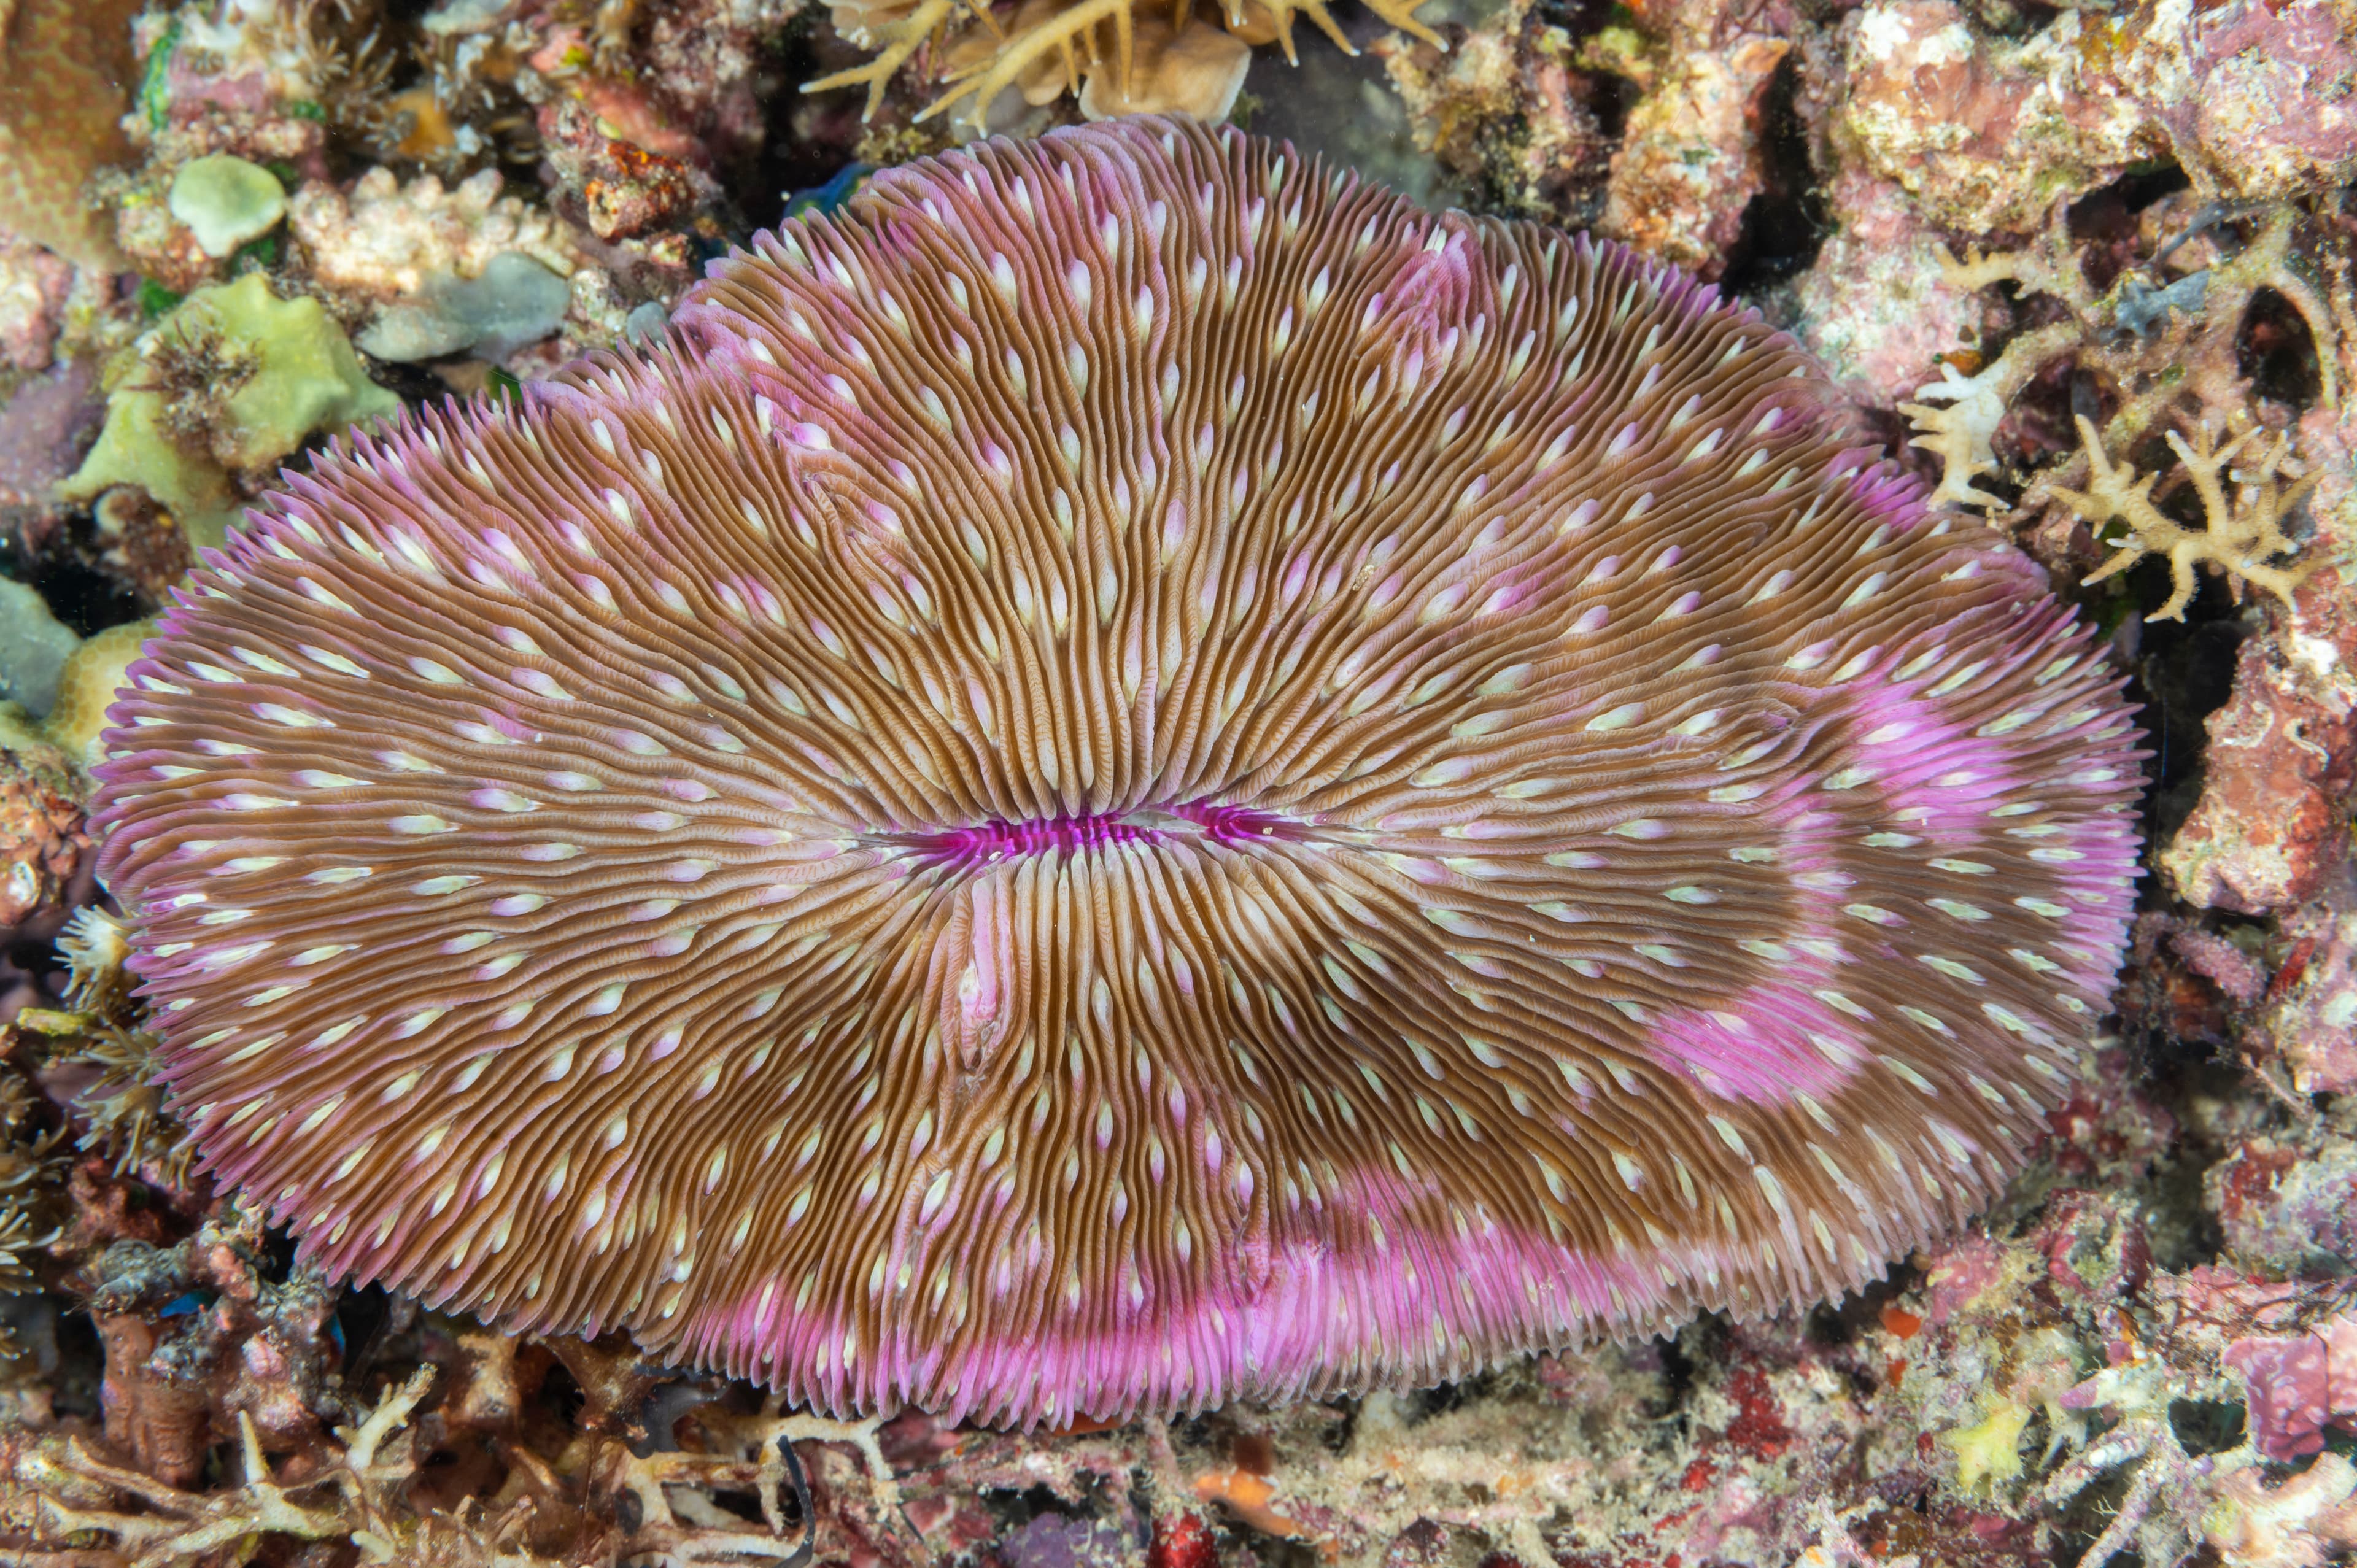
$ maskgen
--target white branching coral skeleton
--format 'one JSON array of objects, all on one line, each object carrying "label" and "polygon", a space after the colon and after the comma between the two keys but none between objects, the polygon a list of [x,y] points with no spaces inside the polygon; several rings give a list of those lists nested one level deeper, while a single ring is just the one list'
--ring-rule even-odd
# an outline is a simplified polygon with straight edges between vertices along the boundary
[{"label": "white branching coral skeleton", "polygon": [[[2109,522],[2122,522],[2131,531],[2126,538],[2104,541],[2118,552],[2083,580],[2090,585],[2117,575],[2148,554],[2165,555],[2170,563],[2174,592],[2147,620],[2180,620],[2196,589],[2195,564],[2205,562],[2227,575],[2236,590],[2246,580],[2288,604],[2306,570],[2269,564],[2298,548],[2282,532],[2282,520],[2298,503],[2315,477],[2299,478],[2286,487],[2280,472],[2288,450],[2288,438],[2278,435],[2254,469],[2244,473],[2229,466],[2259,432],[2249,428],[2220,447],[2208,425],[2197,426],[2190,444],[2177,431],[2167,435],[2198,496],[2206,524],[2199,531],[2184,527],[2163,513],[2150,498],[2158,472],[2138,476],[2131,464],[2109,459],[2093,423],[2083,415],[2077,422],[2092,473],[2086,492],[2054,486],[2052,493],[2101,532]],[[2226,482],[2234,482],[2239,495],[2229,498]]]},{"label": "white branching coral skeleton", "polygon": [[[1218,5],[1200,5],[1193,0],[1024,0],[1003,24],[982,0],[842,0],[832,8],[834,27],[849,41],[877,52],[869,62],[805,84],[810,92],[863,84],[869,90],[865,115],[873,116],[890,81],[923,45],[932,44],[933,72],[948,88],[916,117],[926,120],[963,103],[962,121],[979,131],[998,96],[1014,88],[1032,105],[1047,104],[1070,91],[1090,119],[1178,111],[1207,121],[1223,120],[1235,103],[1254,45],[1276,41],[1290,62],[1297,59],[1292,31],[1296,16],[1306,16],[1347,54],[1358,53],[1321,0],[1219,0]],[[1422,0],[1369,0],[1369,7],[1385,23],[1445,49],[1445,41],[1414,16]]]},{"label": "white branching coral skeleton", "polygon": [[1943,479],[1929,499],[1932,504],[1978,508],[1993,512],[2005,509],[2003,499],[1978,488],[1977,479],[1996,470],[1992,437],[2007,412],[2008,401],[2034,370],[2037,358],[2052,351],[2051,327],[2017,339],[2006,354],[1969,377],[1943,360],[1942,380],[1918,388],[1918,403],[1897,405],[1919,433],[1910,444],[1934,453],[1943,462]]}]

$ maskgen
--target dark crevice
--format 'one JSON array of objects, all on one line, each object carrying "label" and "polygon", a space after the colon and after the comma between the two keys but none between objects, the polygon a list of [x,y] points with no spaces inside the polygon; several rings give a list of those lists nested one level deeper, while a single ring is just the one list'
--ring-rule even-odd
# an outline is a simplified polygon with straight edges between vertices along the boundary
[{"label": "dark crevice", "polygon": [[297,1259],[297,1244],[291,1233],[282,1229],[273,1228],[265,1235],[257,1251],[261,1266],[274,1277],[283,1279],[293,1272]]},{"label": "dark crevice", "polygon": [[2307,321],[2289,299],[2273,288],[2261,288],[2253,295],[2237,330],[2235,344],[2238,371],[2250,378],[2255,396],[2302,409],[2312,407],[2322,392],[2322,376],[2315,339]]},{"label": "dark crevice", "polygon": [[1446,1382],[1412,1392],[1405,1402],[1408,1422],[1412,1424],[1454,1411],[1488,1394],[1494,1386],[1490,1375],[1482,1374],[1461,1382]]},{"label": "dark crevice", "polygon": [[1590,78],[1591,87],[1588,105],[1595,118],[1599,137],[1608,144],[1618,144],[1624,134],[1629,113],[1641,94],[1637,83],[1626,78],[1608,72],[1596,72]]},{"label": "dark crevice", "polygon": [[[2136,647],[2128,697],[2139,706],[2136,722],[2145,734],[2146,768],[2151,786],[2145,798],[2143,826],[2148,842],[2161,842],[2181,823],[2199,796],[2206,718],[2230,697],[2239,648],[2252,629],[2222,578],[2205,572],[2183,621],[2144,622],[2136,628]],[[2172,585],[2168,561],[2155,556],[2141,563],[2126,575],[2132,614],[2142,616],[2166,601]]]},{"label": "dark crevice", "polygon": [[1323,1441],[1329,1450],[1338,1455],[1349,1452],[1354,1439],[1361,1408],[1360,1401],[1353,1399],[1345,1399],[1336,1402],[1332,1407],[1339,1418],[1329,1424],[1323,1434]]},{"label": "dark crevice", "polygon": [[1531,9],[1532,19],[1540,26],[1559,29],[1573,45],[1594,36],[1616,21],[1630,21],[1632,16],[1619,0],[1537,0]]},{"label": "dark crevice", "polygon": [[2165,159],[2127,171],[2108,188],[2115,190],[2131,211],[2137,212],[2167,197],[2190,188],[2190,181],[2184,170],[2172,160]]},{"label": "dark crevice", "polygon": [[1810,162],[1807,128],[1797,108],[1801,79],[1797,53],[1788,53],[1777,67],[1763,94],[1760,151],[1763,166],[1763,188],[1748,202],[1722,280],[1724,290],[1738,296],[1748,296],[1799,274],[1814,263],[1828,229],[1826,209]]},{"label": "dark crevice", "polygon": [[388,36],[401,36],[418,28],[423,20],[436,8],[440,0],[381,0],[378,24]]},{"label": "dark crevice", "polygon": [[2238,1402],[2208,1400],[2175,1399],[2169,1404],[2168,1416],[2172,1431],[2181,1446],[2192,1456],[2228,1452],[2239,1446],[2244,1439],[2246,1417],[2244,1406]]},{"label": "dark crevice", "polygon": [[2069,235],[2074,240],[2083,278],[2098,293],[2108,290],[2122,273],[2145,262],[2139,214],[2153,203],[2187,188],[2190,182],[2181,169],[2172,162],[2161,162],[2136,169],[2091,192],[2072,205],[2067,217]]},{"label": "dark crevice", "polygon": [[138,619],[143,612],[135,596],[79,556],[59,554],[20,567],[15,563],[0,562],[0,573],[29,585],[42,596],[57,620],[84,638],[111,627]]},{"label": "dark crevice", "polygon": [[[2147,1220],[2146,1237],[2156,1265],[2176,1274],[2220,1262],[2225,1236],[2215,1213],[2206,1205],[2205,1186],[2209,1171],[2228,1151],[2205,1140],[2187,1138],[2174,1146],[2169,1158],[2150,1173],[2144,1207]],[[2181,1110],[2191,1097],[2233,1093],[2244,1086],[2239,1065],[2222,1059],[2219,1047],[2190,1042],[2165,1042],[2148,1031],[2138,1045],[2139,1064],[2162,1103]]]},{"label": "dark crevice", "polygon": [[[2069,456],[2079,448],[2074,418],[2083,414],[2101,424],[2114,410],[2099,381],[2085,372],[2074,358],[2064,357],[2043,368],[2019,390],[1997,427],[1991,443],[2002,467],[1986,483],[2012,498],[2019,485],[2006,476],[2029,474]],[[1992,358],[2002,352],[2003,344],[1990,344],[1987,351]]]},{"label": "dark crevice", "polygon": [[533,1404],[548,1418],[565,1426],[574,1426],[587,1403],[587,1393],[570,1371],[561,1364],[552,1364],[548,1368],[533,1397]]},{"label": "dark crevice", "polygon": [[1653,1342],[1657,1349],[1668,1406],[1657,1414],[1665,1416],[1683,1410],[1694,1390],[1697,1367],[1710,1361],[1712,1343],[1722,1326],[1717,1318],[1706,1316],[1685,1326],[1674,1335],[1665,1336]]},{"label": "dark crevice", "polygon": [[[728,191],[744,235],[777,225],[792,194],[823,186],[850,163],[863,126],[860,116],[866,102],[865,89],[811,95],[801,91],[801,82],[816,80],[862,58],[819,27],[820,10],[806,7],[785,28],[773,44],[768,70],[783,86],[767,97],[768,119],[759,152],[731,172]],[[829,43],[842,55],[821,53]]]},{"label": "dark crevice", "polygon": [[2061,14],[2061,7],[2037,0],[1968,0],[1970,10],[1984,30],[1995,36],[2014,38],[2027,38],[2041,31]]},{"label": "dark crevice", "polygon": [[332,1332],[341,1344],[340,1361],[349,1377],[353,1379],[368,1365],[391,1318],[391,1297],[381,1286],[370,1285],[345,1288],[338,1299]]},{"label": "dark crevice", "polygon": [[1883,1309],[1922,1285],[1923,1273],[1905,1260],[1890,1264],[1883,1276],[1846,1294],[1840,1300],[1818,1305],[1809,1319],[1810,1336],[1813,1343],[1831,1348],[1857,1344],[1862,1335],[1882,1325]]}]

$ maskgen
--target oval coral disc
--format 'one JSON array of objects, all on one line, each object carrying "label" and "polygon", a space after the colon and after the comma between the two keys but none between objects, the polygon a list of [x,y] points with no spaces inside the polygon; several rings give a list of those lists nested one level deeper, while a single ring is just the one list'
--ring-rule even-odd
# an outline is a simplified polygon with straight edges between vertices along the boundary
[{"label": "oval coral disc", "polygon": [[1462,1375],[1505,1352],[1839,1294],[1975,1208],[2017,1166],[2104,1005],[2136,877],[2137,764],[2117,677],[2025,558],[1842,441],[1831,391],[1790,343],[1676,272],[1534,226],[1434,216],[1265,141],[1136,121],[984,146],[880,175],[837,220],[802,220],[714,269],[660,349],[581,366],[509,406],[436,413],[323,458],[190,580],[113,714],[105,868],[133,910],[171,1086],[212,1170],[266,1201],[322,1265],[534,1329],[615,1328],[841,1413],[911,1402],[990,1421],[1101,1416]]}]

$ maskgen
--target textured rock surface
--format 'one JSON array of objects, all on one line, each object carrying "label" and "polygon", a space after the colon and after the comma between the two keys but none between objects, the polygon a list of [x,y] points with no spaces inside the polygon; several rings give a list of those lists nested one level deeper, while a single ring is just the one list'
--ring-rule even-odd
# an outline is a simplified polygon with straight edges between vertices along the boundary
[{"label": "textured rock surface", "polygon": [[2293,1089],[2303,1094],[2345,1094],[2357,1090],[2357,875],[2344,863],[2306,903],[2284,916],[2280,929],[2287,951],[2270,993],[2270,1007],[2263,1025],[2267,1055],[2280,1058],[2289,1071]]},{"label": "textured rock surface", "polygon": [[357,339],[357,346],[372,357],[396,362],[408,362],[471,349],[496,360],[556,332],[573,299],[565,279],[522,252],[507,252],[492,257],[473,279],[445,275],[429,278],[414,301],[404,301],[382,310]]},{"label": "textured rock surface", "polygon": [[2251,1138],[2205,1175],[2209,1203],[2218,1219],[2228,1252],[2244,1267],[2285,1278],[2326,1278],[2357,1273],[2357,1138],[2352,1138],[2349,1111],[2341,1109],[2284,1136]]},{"label": "textured rock surface", "polygon": [[[0,710],[0,944],[24,940],[46,941],[55,937],[74,903],[89,898],[94,855],[81,809],[89,791],[88,780],[77,774],[64,756]],[[0,991],[0,1006],[21,1006],[26,997]]]},{"label": "textured rock surface", "polygon": [[16,703],[37,719],[46,714],[55,700],[60,671],[81,639],[52,617],[40,595],[28,585],[0,578],[0,698]]},{"label": "textured rock surface", "polygon": [[1889,406],[1914,395],[1941,355],[1955,349],[1979,324],[1983,311],[1969,295],[1943,281],[1951,258],[1943,241],[1900,185],[1854,169],[1844,173],[1827,193],[1829,231],[1813,266],[1796,283],[1796,334],[1862,404]]},{"label": "textured rock surface", "polygon": [[168,509],[196,543],[218,546],[242,502],[239,479],[263,479],[313,435],[398,412],[400,401],[369,379],[338,323],[312,298],[280,299],[258,272],[193,295],[142,340],[140,365],[109,393],[107,423],[83,465],[59,489],[70,499],[91,500],[114,487],[135,488]]},{"label": "textured rock surface", "polygon": [[2206,195],[2269,202],[2342,182],[2357,173],[2357,106],[2350,99],[2357,43],[2330,0],[2238,0],[2208,8],[2176,0],[2120,13],[2066,9],[2022,41],[1985,37],[1954,0],[1872,0],[1844,22],[1848,83],[1835,134],[1866,168],[1906,186],[1938,220],[1971,231],[2034,229],[2056,199],[2079,196],[2137,164],[2172,156]]},{"label": "textured rock surface", "polygon": [[285,191],[276,177],[250,160],[221,153],[192,160],[175,173],[167,202],[173,217],[189,227],[207,255],[223,259],[275,227],[287,211]]},{"label": "textured rock surface", "polygon": [[1711,279],[1719,275],[1738,236],[1746,209],[1765,186],[1765,96],[1770,78],[1792,47],[1792,16],[1777,5],[1729,5],[1724,0],[1686,0],[1675,5],[1647,7],[1664,38],[1666,59],[1629,114],[1620,145],[1613,155],[1599,231]]},{"label": "textured rock surface", "polygon": [[58,318],[69,295],[75,269],[64,258],[28,239],[11,239],[0,232],[0,370],[36,371],[49,368],[58,331]]},{"label": "textured rock surface", "polygon": [[314,255],[314,278],[325,286],[382,301],[415,296],[433,277],[477,277],[495,256],[514,251],[564,275],[579,264],[574,242],[563,226],[544,209],[506,193],[499,172],[486,169],[451,186],[428,174],[402,185],[388,168],[370,169],[348,192],[322,183],[306,184],[293,199],[289,228]]}]

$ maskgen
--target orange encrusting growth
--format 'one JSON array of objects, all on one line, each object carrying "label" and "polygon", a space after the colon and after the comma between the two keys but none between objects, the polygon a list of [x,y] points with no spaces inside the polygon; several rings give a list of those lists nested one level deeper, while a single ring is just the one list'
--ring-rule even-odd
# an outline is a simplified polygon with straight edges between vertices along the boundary
[{"label": "orange encrusting growth", "polygon": [[1280,1538],[1307,1539],[1314,1533],[1307,1526],[1277,1510],[1273,1505],[1277,1487],[1265,1477],[1239,1467],[1200,1475],[1193,1482],[1193,1492],[1200,1501],[1223,1503],[1252,1528]]},{"label": "orange encrusting growth", "polygon": [[1052,1423],[1465,1375],[1503,1353],[1837,1295],[1970,1212],[2017,1166],[2101,1012],[2129,913],[2137,771],[2117,676],[2018,552],[1922,510],[1917,488],[1838,440],[1829,389],[1789,342],[1676,273],[1534,226],[1434,216],[1274,145],[1182,123],[1129,122],[981,147],[881,175],[838,220],[802,220],[715,269],[662,347],[337,451],[192,578],[114,714],[105,872],[134,910],[170,1083],[212,1169],[266,1201],[321,1264],[531,1328],[612,1329],[839,1412],[915,1403],[982,1420]]}]

